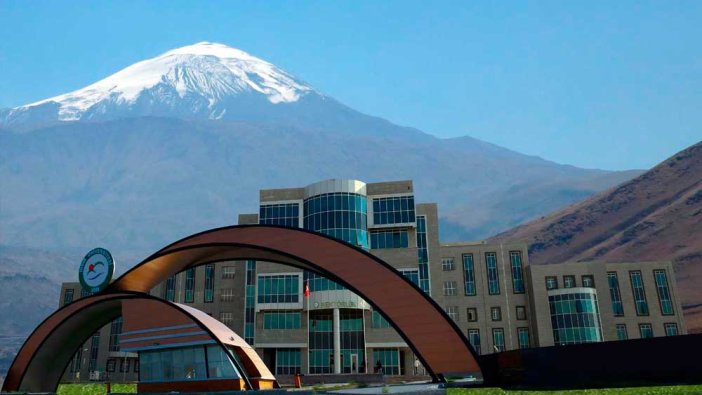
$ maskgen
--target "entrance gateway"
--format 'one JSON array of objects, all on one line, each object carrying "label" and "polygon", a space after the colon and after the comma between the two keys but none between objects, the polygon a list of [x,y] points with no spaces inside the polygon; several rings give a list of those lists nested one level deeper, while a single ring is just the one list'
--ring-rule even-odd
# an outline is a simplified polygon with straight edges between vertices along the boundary
[{"label": "entrance gateway", "polygon": [[[120,294],[145,295],[155,286],[170,276],[189,268],[210,263],[233,260],[259,260],[293,266],[319,274],[346,287],[360,296],[382,314],[417,356],[434,381],[445,381],[448,376],[481,373],[477,359],[467,340],[456,325],[438,305],[415,285],[385,262],[361,249],[333,238],[301,229],[266,225],[239,225],[209,230],[180,240],[155,253],[110,284],[97,295],[79,300],[60,309],[41,324],[23,345],[8,372],[2,391],[52,392],[56,390],[61,375],[76,350],[89,336],[116,316],[106,320],[96,317],[89,304]],[[81,324],[81,331],[74,334],[63,329],[69,322]],[[50,361],[37,356],[53,354],[57,357]],[[250,356],[252,365],[259,362],[261,358]],[[356,355],[356,370],[359,361]]]}]

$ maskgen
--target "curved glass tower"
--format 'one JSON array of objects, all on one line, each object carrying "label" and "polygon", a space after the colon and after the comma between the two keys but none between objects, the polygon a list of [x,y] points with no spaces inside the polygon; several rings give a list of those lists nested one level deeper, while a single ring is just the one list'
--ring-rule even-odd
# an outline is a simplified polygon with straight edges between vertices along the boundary
[{"label": "curved glass tower", "polygon": [[568,289],[549,290],[548,295],[554,341],[554,345],[560,345],[599,342],[603,340],[596,292],[595,288],[566,288]]}]

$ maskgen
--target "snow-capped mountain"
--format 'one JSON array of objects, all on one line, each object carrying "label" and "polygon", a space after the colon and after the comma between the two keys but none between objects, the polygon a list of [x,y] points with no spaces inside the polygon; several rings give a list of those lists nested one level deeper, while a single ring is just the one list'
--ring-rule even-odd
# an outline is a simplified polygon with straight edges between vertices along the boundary
[{"label": "snow-capped mountain", "polygon": [[318,101],[326,99],[311,87],[270,63],[237,49],[219,43],[201,42],[196,44],[174,49],[153,58],[138,62],[104,79],[78,90],[4,111],[0,116],[0,123],[8,127],[32,128],[33,124],[43,126],[54,121],[102,120],[133,116],[153,115],[158,116],[174,116],[182,118],[239,119],[253,113],[269,115],[274,119],[280,118],[283,109],[274,107],[298,102],[312,93]]}]

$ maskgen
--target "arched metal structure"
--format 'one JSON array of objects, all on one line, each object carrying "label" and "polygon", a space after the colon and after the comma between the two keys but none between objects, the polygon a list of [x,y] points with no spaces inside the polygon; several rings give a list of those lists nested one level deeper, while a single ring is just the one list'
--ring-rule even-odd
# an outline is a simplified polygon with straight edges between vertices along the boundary
[{"label": "arched metal structure", "polygon": [[172,317],[179,316],[197,325],[213,340],[222,347],[234,346],[242,367],[235,357],[230,359],[242,376],[247,388],[258,388],[257,381],[264,380],[275,382],[274,377],[257,354],[244,340],[220,323],[200,311],[142,293],[119,292],[101,294],[80,299],[58,310],[39,325],[22,346],[9,370],[2,388],[3,392],[15,391],[34,392],[55,392],[62,375],[77,349],[95,332],[122,314],[122,303],[126,301],[146,301],[158,303],[160,310]]},{"label": "arched metal structure", "polygon": [[[28,390],[33,391],[53,391],[70,358],[78,347],[96,330],[117,317],[111,308],[98,306],[108,306],[121,298],[134,297],[136,292],[143,295],[170,276],[189,268],[210,263],[232,260],[260,260],[288,265],[315,272],[343,285],[363,298],[384,316],[414,352],[435,381],[444,381],[447,375],[481,372],[477,358],[468,341],[457,326],[438,304],[414,284],[385,262],[366,251],[328,236],[301,229],[266,225],[241,225],[214,229],[187,237],[162,249],[131,269],[111,284],[102,294],[79,300],[57,311],[40,325],[21,348],[9,372],[2,391]],[[57,357],[51,353],[54,348],[71,349]],[[54,383],[46,386],[23,385],[30,382]],[[62,341],[68,342],[65,347],[59,347]],[[89,323],[83,328],[80,323]]]}]

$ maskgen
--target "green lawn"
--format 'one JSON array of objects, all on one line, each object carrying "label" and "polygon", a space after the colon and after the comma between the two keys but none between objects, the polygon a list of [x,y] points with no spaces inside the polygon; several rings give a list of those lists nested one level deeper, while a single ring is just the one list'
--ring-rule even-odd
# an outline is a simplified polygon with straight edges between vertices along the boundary
[{"label": "green lawn", "polygon": [[[105,384],[94,384],[60,384],[57,393],[59,395],[101,395],[106,394],[106,388]],[[136,393],[136,384],[111,384],[111,392],[122,393]]]},{"label": "green lawn", "polygon": [[606,395],[685,395],[702,394],[702,385],[685,385],[681,386],[636,387],[624,388],[597,389],[575,390],[536,391],[516,390],[504,390],[497,388],[472,389],[452,388],[448,390],[448,395],[548,395],[597,395],[601,394]]}]

